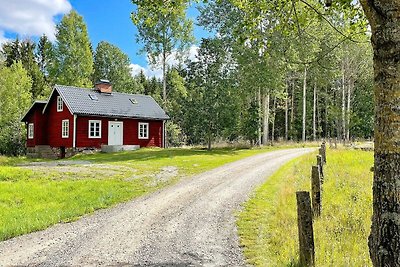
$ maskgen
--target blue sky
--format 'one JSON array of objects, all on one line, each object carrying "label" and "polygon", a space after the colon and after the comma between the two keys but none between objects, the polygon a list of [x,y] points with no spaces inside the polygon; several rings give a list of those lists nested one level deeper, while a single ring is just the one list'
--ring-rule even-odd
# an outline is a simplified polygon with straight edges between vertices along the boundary
[{"label": "blue sky", "polygon": [[[137,31],[130,18],[130,13],[133,11],[134,7],[130,0],[49,0],[0,0],[0,43],[14,38],[18,35],[21,38],[29,38],[36,40],[41,34],[54,35],[54,29],[55,25],[62,17],[66,13],[72,8],[82,15],[87,25],[89,35],[94,49],[100,41],[107,41],[117,46],[128,55],[132,63],[137,67],[149,68],[145,54],[138,54],[142,44],[137,44],[135,36]],[[194,34],[197,40],[210,35],[207,31],[195,25]],[[197,7],[193,6],[188,9],[188,17],[195,21],[198,14]]]}]

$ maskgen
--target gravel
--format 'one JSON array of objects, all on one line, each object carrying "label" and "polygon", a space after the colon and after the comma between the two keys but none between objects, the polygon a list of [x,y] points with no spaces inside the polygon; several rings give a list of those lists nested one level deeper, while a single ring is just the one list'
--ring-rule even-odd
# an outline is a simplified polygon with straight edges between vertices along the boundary
[{"label": "gravel", "polygon": [[42,231],[14,238],[0,243],[0,266],[16,265],[31,266],[188,266],[246,266],[239,244],[234,214],[248,197],[252,190],[288,160],[309,152],[314,149],[291,149],[270,152],[243,159],[220,167],[185,180],[175,185],[146,196],[118,205],[113,208],[99,211],[72,223],[59,224]]}]

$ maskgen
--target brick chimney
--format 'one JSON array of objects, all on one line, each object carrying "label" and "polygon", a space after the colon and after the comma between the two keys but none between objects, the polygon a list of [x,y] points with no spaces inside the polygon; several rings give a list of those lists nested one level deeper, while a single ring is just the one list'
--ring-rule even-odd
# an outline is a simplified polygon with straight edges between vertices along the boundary
[{"label": "brick chimney", "polygon": [[112,93],[112,85],[109,80],[101,79],[95,85],[95,89],[101,93],[105,93],[110,94]]}]

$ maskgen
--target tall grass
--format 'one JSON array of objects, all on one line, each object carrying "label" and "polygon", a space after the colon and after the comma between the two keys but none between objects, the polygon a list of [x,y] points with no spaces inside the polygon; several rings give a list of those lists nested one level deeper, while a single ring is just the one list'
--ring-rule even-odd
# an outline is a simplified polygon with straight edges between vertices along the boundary
[{"label": "tall grass", "polygon": [[[371,266],[367,243],[372,212],[372,174],[369,169],[373,164],[373,153],[369,152],[345,150],[328,150],[327,155],[328,163],[325,167],[325,181],[323,185],[322,202],[322,216],[314,221],[314,230],[316,254],[316,266]],[[315,152],[290,162],[268,179],[266,183],[257,189],[253,197],[245,204],[243,209],[238,216],[238,224],[240,239],[248,262],[257,266],[296,266],[298,262],[298,243],[297,216],[295,192],[301,190],[310,191],[310,184],[311,166],[316,163]]]}]

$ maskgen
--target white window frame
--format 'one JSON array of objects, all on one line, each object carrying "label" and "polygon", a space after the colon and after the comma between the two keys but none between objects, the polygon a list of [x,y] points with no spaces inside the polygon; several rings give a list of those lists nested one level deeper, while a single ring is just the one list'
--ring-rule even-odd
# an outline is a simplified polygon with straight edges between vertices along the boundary
[{"label": "white window frame", "polygon": [[28,139],[33,139],[34,137],[34,123],[28,123]]},{"label": "white window frame", "polygon": [[[100,120],[89,120],[88,125],[88,138],[94,138],[96,139],[101,138],[102,132],[102,121]],[[99,126],[99,136],[93,135],[91,135],[91,125],[92,123],[97,124],[98,122]],[[96,126],[95,129],[94,133],[96,133]]]},{"label": "white window frame", "polygon": [[[145,122],[139,122],[138,127],[138,139],[149,139],[149,123]],[[141,135],[142,126],[145,127],[146,130],[147,131],[142,133],[146,133],[146,135],[142,136]]]},{"label": "white window frame", "polygon": [[61,131],[62,138],[69,138],[69,121],[67,118],[66,120],[62,120]]},{"label": "white window frame", "polygon": [[62,96],[57,96],[57,112],[62,112],[63,110],[63,101],[61,97]]}]

